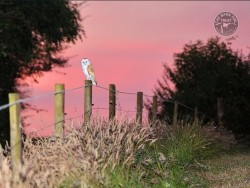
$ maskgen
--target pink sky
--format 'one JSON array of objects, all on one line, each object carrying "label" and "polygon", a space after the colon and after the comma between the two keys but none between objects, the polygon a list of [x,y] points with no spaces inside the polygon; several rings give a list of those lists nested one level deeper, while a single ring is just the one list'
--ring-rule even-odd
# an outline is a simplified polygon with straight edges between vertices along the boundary
[{"label": "pink sky", "polygon": [[[191,41],[195,41],[199,39],[205,41],[210,37],[221,36],[222,39],[228,39],[217,33],[213,25],[215,17],[221,12],[228,11],[234,13],[238,19],[239,23],[239,27],[234,36],[239,36],[232,46],[236,49],[243,49],[243,52],[248,53],[247,46],[250,46],[250,12],[250,3],[246,1],[210,1],[201,2],[197,1],[178,1],[174,2],[168,1],[89,1],[81,7],[81,15],[86,18],[82,23],[86,32],[86,36],[83,40],[71,45],[62,55],[66,57],[72,57],[69,61],[70,67],[56,70],[66,73],[66,75],[59,74],[55,72],[46,73],[43,77],[39,78],[39,84],[31,83],[29,88],[32,92],[29,94],[33,96],[48,92],[53,92],[55,83],[65,83],[66,89],[82,86],[85,78],[80,66],[80,60],[85,57],[89,58],[93,65],[99,86],[107,87],[111,83],[115,83],[118,90],[132,92],[142,91],[147,94],[152,95],[153,91],[158,79],[160,79],[163,72],[163,68],[162,63],[166,61],[169,65],[173,64],[173,53],[180,52],[185,44]],[[39,113],[29,112],[32,116],[26,120],[31,123],[29,130],[38,130],[45,125],[53,123],[53,96],[30,102],[38,107],[48,110],[46,113]],[[66,94],[66,110],[67,114],[66,118],[74,117],[83,113],[83,89],[81,90],[73,91]],[[108,93],[98,88],[94,88],[93,99],[94,107],[108,107]],[[135,110],[136,96],[127,96],[122,94],[118,96],[121,110]],[[99,113],[106,117],[107,111],[100,111]],[[51,131],[51,127],[45,130],[46,134]],[[131,116],[136,116],[132,112]]]}]

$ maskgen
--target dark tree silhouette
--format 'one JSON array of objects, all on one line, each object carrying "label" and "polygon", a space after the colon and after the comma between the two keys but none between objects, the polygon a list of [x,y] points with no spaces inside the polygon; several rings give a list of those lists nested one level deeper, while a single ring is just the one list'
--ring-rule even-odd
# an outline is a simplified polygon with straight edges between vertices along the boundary
[{"label": "dark tree silhouette", "polygon": [[[161,109],[158,116],[163,119],[167,114],[171,114],[173,107],[166,101],[170,99],[179,101],[194,108],[197,107],[202,112],[217,121],[217,102],[219,98],[223,103],[224,114],[223,119],[226,127],[238,134],[250,134],[250,93],[250,56],[244,56],[240,51],[234,51],[231,47],[231,42],[222,42],[219,37],[208,39],[206,45],[201,41],[184,45],[183,52],[174,54],[174,65],[171,69],[165,62],[164,66],[163,81],[158,80],[158,84],[155,90],[155,93],[160,100]],[[170,87],[170,83],[174,84],[175,87]],[[150,109],[150,104],[148,108]]]},{"label": "dark tree silhouette", "polygon": [[[42,76],[43,71],[50,71],[55,67],[62,67],[66,65],[67,59],[59,56],[58,53],[64,49],[66,43],[74,42],[84,34],[84,30],[80,24],[81,19],[78,9],[77,10],[79,3],[74,5],[72,1],[64,0],[42,1],[9,1],[1,0],[0,3],[0,79],[0,105],[4,104],[8,102],[8,93],[13,92],[18,92],[20,81],[28,77],[32,77],[36,81],[37,77]],[[9,139],[8,109],[0,112],[0,139],[2,142]]]}]

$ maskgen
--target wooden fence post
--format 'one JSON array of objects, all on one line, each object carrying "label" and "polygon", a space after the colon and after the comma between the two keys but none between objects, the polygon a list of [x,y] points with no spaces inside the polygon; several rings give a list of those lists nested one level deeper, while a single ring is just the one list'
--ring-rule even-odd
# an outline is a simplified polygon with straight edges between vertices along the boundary
[{"label": "wooden fence post", "polygon": [[55,84],[55,89],[54,106],[54,123],[55,121],[54,130],[54,134],[57,138],[58,137],[62,138],[64,133],[64,119],[65,111],[64,113],[65,101],[65,94],[64,92],[65,88],[64,84]]},{"label": "wooden fence post", "polygon": [[143,92],[137,92],[137,106],[136,117],[136,121],[140,124],[142,124],[142,115],[143,101]]},{"label": "wooden fence post", "polygon": [[115,84],[110,84],[109,87],[109,120],[113,120],[115,116],[116,112],[116,88]]},{"label": "wooden fence post", "polygon": [[178,116],[178,101],[175,101],[174,105],[174,109],[173,120],[173,125],[176,126],[177,126]]},{"label": "wooden fence post", "polygon": [[198,115],[198,109],[199,108],[195,107],[194,114],[194,123],[197,124],[199,120]]},{"label": "wooden fence post", "polygon": [[217,97],[217,112],[218,124],[219,126],[223,126],[224,115],[223,100],[221,97]]},{"label": "wooden fence post", "polygon": [[155,121],[157,118],[157,96],[153,96],[152,112],[152,121]]},{"label": "wooden fence post", "polygon": [[84,97],[84,122],[86,126],[89,126],[90,124],[90,119],[92,112],[92,81],[90,80],[85,80],[85,84]]},{"label": "wooden fence post", "polygon": [[[21,124],[20,107],[20,103],[18,104],[14,104],[9,107],[10,123],[10,136],[11,154],[12,170],[15,179],[18,178],[18,173],[20,172],[22,164],[22,149],[21,130]],[[20,98],[19,94],[15,93],[9,93],[9,104],[11,104],[20,99]]]}]

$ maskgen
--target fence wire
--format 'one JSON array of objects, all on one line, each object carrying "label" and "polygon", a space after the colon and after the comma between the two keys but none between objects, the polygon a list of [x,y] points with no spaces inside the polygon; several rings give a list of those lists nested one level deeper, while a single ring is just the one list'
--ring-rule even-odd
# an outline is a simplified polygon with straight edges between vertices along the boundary
[{"label": "fence wire", "polygon": [[[24,103],[26,103],[32,100],[36,100],[41,98],[55,95],[60,93],[64,93],[80,89],[87,87],[92,86],[92,84],[88,84],[90,85],[86,85],[64,90],[59,92],[48,92],[43,94],[25,98],[21,99],[18,100],[12,103],[5,104],[0,106],[0,111],[4,110],[4,109],[8,108],[13,105]],[[122,110],[120,102],[118,96],[120,94],[133,95],[137,95],[137,93],[124,91],[114,90],[99,85],[95,85],[96,88],[99,88],[108,91],[114,92],[116,93],[116,97],[118,104],[118,106],[117,110],[123,112],[135,112],[137,111],[123,110]],[[182,103],[178,102],[178,104],[192,111],[195,111],[194,108],[193,108]],[[65,121],[70,120],[78,118],[82,116],[84,116],[84,114],[82,114],[74,118],[69,118],[63,121]],[[201,112],[198,111],[196,112],[210,119],[212,119],[212,118]],[[146,94],[143,93],[143,97],[144,96],[152,98],[154,96]],[[174,105],[175,101],[169,100],[165,100],[165,102],[173,103]],[[43,129],[49,126],[54,126],[54,123],[43,127]],[[94,109],[103,109],[108,110],[108,108],[91,108]]]},{"label": "fence wire", "polygon": [[86,87],[90,86],[92,85],[88,85],[86,86],[82,86],[70,89],[68,89],[58,92],[50,92],[35,96],[29,97],[22,99],[20,99],[12,103],[10,103],[0,106],[0,111],[10,107],[10,106],[18,104],[25,103],[32,100],[42,98],[44,97],[56,95],[56,94],[69,92],[71,91],[80,89]]}]

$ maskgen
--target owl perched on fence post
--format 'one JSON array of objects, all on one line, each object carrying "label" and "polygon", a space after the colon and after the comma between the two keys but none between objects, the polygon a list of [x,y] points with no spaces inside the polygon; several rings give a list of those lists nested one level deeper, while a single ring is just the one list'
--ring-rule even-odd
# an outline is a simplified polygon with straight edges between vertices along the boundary
[{"label": "owl perched on fence post", "polygon": [[81,60],[82,69],[87,79],[87,80],[91,80],[93,85],[97,85],[96,79],[95,77],[94,70],[92,66],[90,61],[88,60],[90,59],[84,58]]}]

